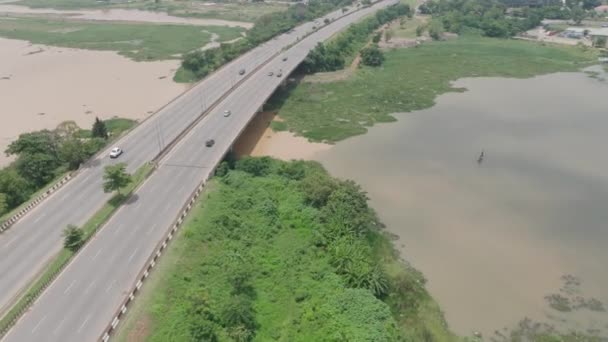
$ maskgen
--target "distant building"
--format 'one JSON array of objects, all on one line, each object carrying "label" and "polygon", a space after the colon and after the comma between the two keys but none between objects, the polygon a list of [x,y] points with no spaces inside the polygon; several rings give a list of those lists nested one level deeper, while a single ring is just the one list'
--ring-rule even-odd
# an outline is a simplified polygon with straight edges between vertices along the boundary
[{"label": "distant building", "polygon": [[594,8],[594,10],[598,13],[603,13],[608,14],[608,5],[602,5]]}]

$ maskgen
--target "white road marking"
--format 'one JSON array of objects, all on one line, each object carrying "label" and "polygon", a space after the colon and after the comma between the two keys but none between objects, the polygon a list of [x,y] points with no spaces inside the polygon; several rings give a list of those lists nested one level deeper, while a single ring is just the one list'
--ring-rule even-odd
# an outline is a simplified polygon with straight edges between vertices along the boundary
[{"label": "white road marking", "polygon": [[131,261],[135,255],[138,250],[138,248],[136,248],[129,258],[128,261],[128,262],[132,262]]},{"label": "white road marking", "polygon": [[32,334],[35,333],[35,332],[41,324],[46,318],[47,316],[45,315],[36,325],[32,330]]},{"label": "white road marking", "polygon": [[38,218],[33,221],[34,225],[36,223],[46,216],[46,213],[42,213]]},{"label": "white road marking", "polygon": [[90,289],[95,286],[96,281],[95,280],[91,282],[87,288],[86,288],[84,293],[87,294]]},{"label": "white road marking", "polygon": [[53,331],[53,333],[55,336],[65,321],[66,319],[66,317],[64,317],[59,324]]},{"label": "white road marking", "polygon": [[92,260],[95,260],[102,250],[104,248],[100,248],[97,252],[93,257]]},{"label": "white road marking", "polygon": [[77,331],[77,333],[80,333],[82,329],[86,326],[87,323],[90,318],[91,314],[90,316],[90,313],[81,325]]},{"label": "white road marking", "polygon": [[70,284],[66,289],[64,292],[64,294],[67,294],[74,284],[75,284],[76,280],[73,280]]},{"label": "white road marking", "polygon": [[115,235],[119,233],[118,232],[122,229],[120,228],[124,227],[124,224],[119,224],[115,230],[114,233]]},{"label": "white road marking", "polygon": [[116,280],[113,280],[111,284],[109,285],[111,286],[108,286],[105,292],[108,293],[113,287],[116,282]]},{"label": "white road marking", "polygon": [[149,235],[153,230],[155,230],[158,225],[158,223],[155,224],[148,228],[145,234],[145,235]]},{"label": "white road marking", "polygon": [[9,242],[5,244],[5,248],[9,246],[15,241],[17,240],[17,238],[13,238],[13,239],[9,241]]}]

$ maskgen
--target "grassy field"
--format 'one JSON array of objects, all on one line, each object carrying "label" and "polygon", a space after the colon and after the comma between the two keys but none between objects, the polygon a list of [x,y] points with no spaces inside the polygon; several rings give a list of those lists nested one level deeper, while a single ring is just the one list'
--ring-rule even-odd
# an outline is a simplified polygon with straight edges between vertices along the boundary
[{"label": "grassy field", "polygon": [[212,33],[219,35],[219,41],[225,41],[241,37],[242,28],[215,26],[205,26],[175,25],[115,22],[68,21],[59,19],[47,19],[32,17],[19,17],[15,18],[0,18],[0,37],[27,40],[33,43],[64,47],[98,50],[116,51],[120,54],[138,61],[145,60],[158,60],[176,58],[175,56],[201,47],[210,42]]},{"label": "grassy field", "polygon": [[34,8],[51,8],[64,10],[85,9],[110,9],[115,8],[130,9],[134,9],[166,12],[171,15],[187,17],[207,18],[251,22],[265,14],[283,10],[287,7],[287,5],[278,3],[264,3],[260,2],[254,3],[243,2],[235,3],[218,3],[210,4],[209,2],[197,1],[193,1],[187,2],[175,0],[164,0],[158,3],[151,1],[140,0],[130,1],[106,1],[84,0],[22,0],[18,4]]},{"label": "grassy field", "polygon": [[[188,219],[185,225],[154,272],[120,330],[116,340],[177,341],[231,341],[246,336],[240,341],[320,341],[329,340],[372,341],[405,340],[420,341],[425,337],[438,341],[449,341],[458,339],[447,331],[439,309],[424,289],[422,276],[410,267],[399,262],[390,241],[373,223],[363,235],[343,232],[339,238],[331,234],[338,228],[322,218],[333,209],[336,215],[355,206],[359,209],[355,215],[348,214],[349,219],[358,217],[368,223],[374,222],[373,213],[369,217],[364,195],[357,195],[345,189],[352,189],[352,183],[343,183],[329,177],[317,164],[298,162],[284,163],[265,158],[244,166],[238,162],[236,168],[220,179],[216,178]],[[374,296],[372,290],[362,285],[365,281],[359,278],[358,286],[349,285],[353,281],[339,264],[348,269],[351,262],[365,268],[375,264],[383,271],[389,284],[386,294]],[[325,198],[327,202],[322,204],[312,201],[311,192]],[[239,308],[236,327],[234,305]],[[356,250],[350,257],[342,256]]]},{"label": "grassy field", "polygon": [[291,131],[315,141],[333,142],[366,132],[367,128],[378,122],[390,122],[396,120],[390,113],[413,111],[430,107],[438,95],[452,91],[464,91],[450,87],[450,82],[465,77],[479,77],[486,76],[523,78],[560,71],[575,71],[596,61],[597,52],[573,47],[542,45],[530,42],[473,37],[463,37],[452,41],[426,43],[418,48],[392,50],[385,53],[386,61],[381,68],[362,68],[347,80],[324,84],[303,82],[282,92],[277,92],[268,104],[266,110],[277,110]]}]

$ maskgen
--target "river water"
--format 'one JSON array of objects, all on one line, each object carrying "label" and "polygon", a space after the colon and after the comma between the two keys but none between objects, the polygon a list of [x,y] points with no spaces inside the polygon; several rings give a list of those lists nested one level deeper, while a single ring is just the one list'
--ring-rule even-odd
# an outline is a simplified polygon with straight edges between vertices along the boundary
[{"label": "river water", "polygon": [[[396,115],[398,122],[372,127],[367,134],[346,140],[316,156],[334,176],[357,180],[369,194],[371,201],[389,231],[400,236],[396,243],[405,258],[424,273],[428,280],[428,288],[445,312],[448,323],[455,332],[467,336],[478,330],[488,339],[498,330],[503,333],[525,317],[562,329],[596,330],[603,335],[608,331],[608,314],[579,306],[594,298],[608,305],[608,155],[608,82],[595,79],[583,73],[559,73],[528,79],[481,78],[460,80],[453,86],[468,88],[465,93],[449,93],[438,97],[436,106],[426,110]],[[546,295],[559,294],[571,301],[572,312],[563,312],[550,308]],[[478,164],[478,157],[483,149],[485,158]]]}]

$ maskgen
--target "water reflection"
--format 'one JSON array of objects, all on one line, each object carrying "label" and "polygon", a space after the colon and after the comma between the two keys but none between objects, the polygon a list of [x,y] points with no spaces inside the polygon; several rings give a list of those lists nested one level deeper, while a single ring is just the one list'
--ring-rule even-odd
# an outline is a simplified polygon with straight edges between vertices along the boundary
[{"label": "water reflection", "polygon": [[[373,205],[390,230],[401,237],[397,244],[407,258],[429,278],[429,289],[444,309],[449,325],[458,333],[468,335],[477,329],[487,336],[526,317],[567,328],[608,330],[608,314],[583,308],[566,313],[551,309],[545,296],[559,292],[564,283],[563,275],[575,275],[581,282],[572,292],[572,297],[595,298],[608,305],[608,274],[606,270],[608,234],[608,133],[608,82],[600,81],[582,73],[561,73],[524,80],[491,78],[461,80],[454,86],[468,88],[468,92],[446,94],[438,98],[436,106],[427,110],[397,115],[399,122],[373,127],[366,135],[350,139],[317,156],[334,175],[357,180],[369,193]],[[483,161],[478,162],[483,149]]]}]

